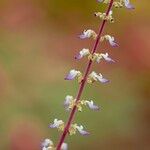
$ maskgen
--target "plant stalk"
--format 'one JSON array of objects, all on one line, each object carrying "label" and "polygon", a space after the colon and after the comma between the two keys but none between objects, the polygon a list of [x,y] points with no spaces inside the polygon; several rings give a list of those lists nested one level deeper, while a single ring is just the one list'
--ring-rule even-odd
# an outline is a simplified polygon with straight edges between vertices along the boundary
[{"label": "plant stalk", "polygon": [[[61,146],[63,143],[65,139],[71,124],[74,118],[77,108],[77,106],[75,105],[72,110],[69,117],[68,121],[61,136],[58,144],[56,150],[60,150]],[[91,68],[92,62],[93,61],[89,60],[88,65],[87,65],[83,79],[81,82],[81,84],[80,84],[76,99],[76,104],[79,101],[82,94],[83,90],[85,86],[87,77]],[[106,20],[103,20],[102,24],[100,25],[98,35],[93,48],[92,53],[93,55],[96,52],[101,36],[106,23]],[[108,15],[112,7],[113,3],[114,0],[111,0],[107,9],[106,14],[107,15]]]}]

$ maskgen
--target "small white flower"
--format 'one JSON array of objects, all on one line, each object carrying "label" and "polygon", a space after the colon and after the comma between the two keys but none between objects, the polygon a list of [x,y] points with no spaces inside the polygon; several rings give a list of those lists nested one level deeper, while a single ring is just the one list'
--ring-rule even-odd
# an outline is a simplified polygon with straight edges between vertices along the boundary
[{"label": "small white flower", "polygon": [[71,69],[69,73],[65,78],[65,80],[72,80],[77,76],[80,74],[81,74],[81,72],[74,69],[72,69],[72,71]]},{"label": "small white flower", "polygon": [[89,132],[88,132],[84,130],[82,125],[78,126],[76,126],[76,128],[80,134],[84,136],[89,135]]},{"label": "small white flower", "polygon": [[80,59],[84,57],[85,56],[89,55],[90,53],[89,49],[83,48],[79,53],[79,54],[75,56],[75,59]]},{"label": "small white flower", "polygon": [[99,108],[96,104],[95,106],[94,103],[91,99],[91,101],[85,101],[89,108],[93,110],[99,110]]},{"label": "small white flower", "polygon": [[109,57],[108,53],[102,54],[104,53],[99,54],[103,57],[101,58],[105,58],[103,59],[108,62],[113,62],[114,64],[115,61]]},{"label": "small white flower", "polygon": [[115,42],[115,38],[114,37],[109,35],[105,35],[105,39],[109,41],[109,42],[112,47],[117,47],[119,45]]},{"label": "small white flower", "polygon": [[96,32],[90,29],[86,30],[82,31],[84,32],[79,36],[81,39],[91,38],[96,39],[97,35],[98,34],[94,33]]},{"label": "small white flower", "polygon": [[55,119],[54,118],[54,122],[48,126],[51,128],[58,128],[63,124],[65,123],[61,120]]},{"label": "small white flower", "polygon": [[134,7],[130,2],[130,0],[124,0],[125,6],[126,8],[130,9],[134,9]]}]

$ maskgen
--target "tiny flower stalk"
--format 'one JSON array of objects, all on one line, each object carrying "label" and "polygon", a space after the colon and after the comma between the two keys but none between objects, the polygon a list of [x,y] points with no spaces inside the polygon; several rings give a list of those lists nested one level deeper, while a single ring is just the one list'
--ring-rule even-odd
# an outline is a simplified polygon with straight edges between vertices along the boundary
[{"label": "tiny flower stalk", "polygon": [[89,132],[84,129],[83,125],[78,125],[77,123],[73,123],[74,121],[75,115],[77,111],[81,113],[84,109],[84,107],[88,107],[90,109],[94,111],[96,111],[100,110],[100,107],[96,105],[94,101],[93,100],[89,100],[81,99],[81,96],[83,91],[86,84],[86,83],[91,84],[97,82],[102,84],[109,83],[109,80],[104,77],[101,73],[98,73],[94,71],[90,71],[91,67],[94,62],[99,63],[102,61],[105,61],[109,63],[115,63],[115,60],[112,59],[107,52],[105,53],[97,53],[98,47],[98,45],[107,40],[111,47],[117,47],[119,46],[114,37],[108,34],[104,35],[102,35],[106,22],[114,23],[113,11],[112,10],[113,7],[118,8],[126,7],[128,9],[134,9],[134,7],[130,2],[129,0],[96,0],[100,3],[103,3],[108,5],[107,11],[104,13],[100,12],[96,12],[95,15],[98,18],[102,20],[102,24],[100,25],[98,33],[91,29],[84,30],[79,36],[80,39],[93,39],[95,42],[92,50],[85,48],[81,49],[75,56],[75,60],[80,60],[84,58],[84,57],[87,58],[88,62],[85,70],[82,74],[79,70],[73,69],[71,69],[67,74],[65,78],[65,80],[72,80],[77,79],[79,86],[78,92],[75,98],[73,96],[69,95],[66,96],[64,102],[64,106],[65,110],[70,112],[69,118],[68,119],[66,123],[62,120],[54,119],[54,121],[50,123],[49,128],[54,128],[61,132],[62,132],[62,134],[58,142],[57,146],[54,146],[53,142],[49,139],[45,139],[43,143],[42,144],[42,150],[67,150],[68,148],[68,144],[64,142],[67,135],[73,135],[77,133],[77,132],[84,136],[90,135],[89,134]]}]

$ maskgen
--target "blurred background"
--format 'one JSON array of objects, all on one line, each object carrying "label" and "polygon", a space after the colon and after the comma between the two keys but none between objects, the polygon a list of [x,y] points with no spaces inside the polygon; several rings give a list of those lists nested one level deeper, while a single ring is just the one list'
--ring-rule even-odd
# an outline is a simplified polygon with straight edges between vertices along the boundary
[{"label": "blurred background", "polygon": [[[57,144],[60,134],[56,130],[48,129],[48,125],[55,118],[67,120],[69,114],[63,109],[63,102],[66,95],[76,95],[78,87],[76,81],[70,82],[64,81],[64,77],[69,69],[76,68],[84,71],[87,62],[86,58],[78,62],[74,61],[74,55],[83,47],[92,49],[93,41],[89,40],[81,41],[77,37],[83,30],[89,28],[97,30],[100,22],[93,14],[96,11],[103,11],[106,9],[105,5],[98,4],[95,0],[64,0],[0,0],[0,150],[40,150],[40,143],[45,138],[50,138]],[[111,48],[105,41],[97,51],[108,52],[113,59],[118,62],[115,64],[108,64],[104,62],[98,65],[94,64],[92,69],[102,73],[106,77],[111,80],[111,84],[101,85],[102,84],[87,85],[82,96],[83,98],[94,100],[96,104],[101,106],[101,112],[92,112],[86,108],[82,113],[77,113],[75,121],[79,124],[83,124],[85,128],[92,134],[86,138],[79,135],[72,136],[66,139],[70,150],[132,150],[150,150],[150,52],[149,31],[150,23],[149,0],[144,0],[140,1],[132,0],[136,8],[133,12],[125,9],[114,9],[115,24],[106,24],[105,33],[115,36],[119,44],[119,48]]]}]

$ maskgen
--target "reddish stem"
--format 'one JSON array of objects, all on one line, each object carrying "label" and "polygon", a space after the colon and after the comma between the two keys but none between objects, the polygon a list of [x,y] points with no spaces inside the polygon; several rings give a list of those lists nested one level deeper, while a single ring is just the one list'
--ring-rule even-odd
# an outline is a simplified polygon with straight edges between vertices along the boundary
[{"label": "reddish stem", "polygon": [[[57,146],[57,150],[60,150],[61,146],[63,143],[67,134],[71,124],[75,115],[76,109],[77,109],[76,105],[75,105],[72,110],[69,117],[68,121],[63,132],[63,133],[60,138],[59,142]],[[86,80],[92,64],[92,62],[93,61],[89,60],[88,65],[87,65],[83,79],[80,85],[76,99],[76,103],[77,102],[79,101],[82,94],[83,90],[85,86]],[[99,28],[99,32],[95,43],[93,48],[92,53],[93,55],[96,52],[101,36],[102,33],[105,25],[106,24],[106,20],[103,20],[103,21]],[[107,12],[106,10],[106,15],[108,15],[111,9],[113,4],[113,0],[111,0],[108,7]]]}]

